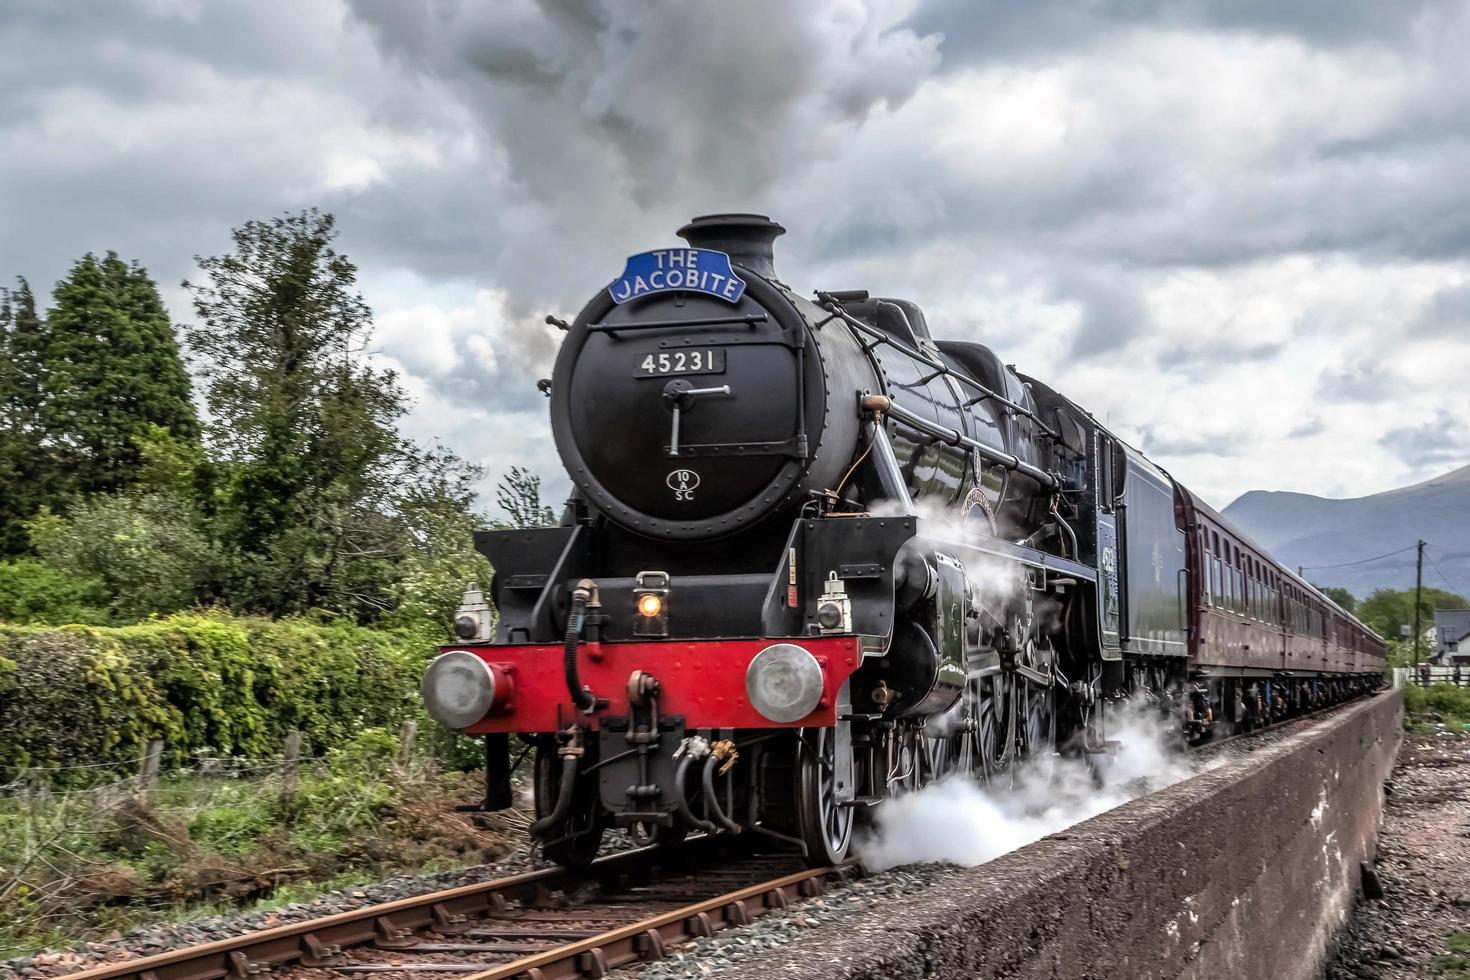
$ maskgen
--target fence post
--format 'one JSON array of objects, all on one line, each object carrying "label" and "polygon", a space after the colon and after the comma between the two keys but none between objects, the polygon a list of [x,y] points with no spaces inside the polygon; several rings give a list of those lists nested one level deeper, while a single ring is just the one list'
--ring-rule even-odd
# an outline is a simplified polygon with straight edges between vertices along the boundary
[{"label": "fence post", "polygon": [[289,812],[298,786],[299,765],[302,735],[299,730],[291,730],[285,737],[283,748],[283,761],[279,794],[279,801],[282,809]]},{"label": "fence post", "polygon": [[402,723],[400,731],[397,765],[400,770],[407,771],[411,763],[415,745],[417,724],[415,720],[408,720]]},{"label": "fence post", "polygon": [[137,795],[139,802],[146,808],[151,808],[154,798],[154,793],[161,765],[161,758],[164,742],[160,739],[153,739],[148,742],[141,756],[138,778]]}]

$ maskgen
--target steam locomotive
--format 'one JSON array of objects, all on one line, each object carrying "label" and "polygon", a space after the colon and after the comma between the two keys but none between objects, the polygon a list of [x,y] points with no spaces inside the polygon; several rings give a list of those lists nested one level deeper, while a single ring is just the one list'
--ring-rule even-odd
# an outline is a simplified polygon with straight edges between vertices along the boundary
[{"label": "steam locomotive", "polygon": [[559,527],[479,532],[475,544],[495,568],[490,602],[472,586],[455,622],[461,642],[445,647],[423,677],[424,705],[438,722],[485,738],[487,810],[510,805],[510,734],[534,750],[535,835],[549,857],[572,866],[591,860],[608,828],[624,828],[638,840],[673,845],[692,832],[739,834],[828,865],[848,854],[856,820],[886,798],[958,772],[993,781],[1031,757],[1109,754],[1108,720],[1122,698],[1145,697],[1176,719],[1182,741],[1247,730],[1376,688],[1384,660],[1381,640],[1062,394],[1017,372],[980,343],[936,340],[915,303],[851,290],[800,295],[776,277],[772,244],[785,229],[761,215],[700,216],[678,231],[688,246],[642,252],[569,323],[547,390],[556,445],[575,488]]}]

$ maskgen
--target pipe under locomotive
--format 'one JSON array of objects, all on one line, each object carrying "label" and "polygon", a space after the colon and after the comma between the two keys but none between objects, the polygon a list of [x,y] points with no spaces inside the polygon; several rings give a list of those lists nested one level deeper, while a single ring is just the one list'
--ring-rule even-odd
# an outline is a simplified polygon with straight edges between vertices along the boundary
[{"label": "pipe under locomotive", "polygon": [[[1376,686],[1383,646],[1367,629],[1277,564],[1234,551],[1241,603],[1220,590],[1224,521],[1063,396],[1017,373],[979,343],[935,341],[918,306],[857,291],[799,296],[775,276],[772,242],[785,230],[761,215],[708,215],[679,230],[689,246],[642,253],[569,324],[549,386],[555,443],[575,488],[559,527],[477,533],[476,546],[493,565],[492,608],[472,586],[455,626],[462,642],[446,648],[425,673],[424,703],[436,721],[486,738],[486,810],[510,805],[509,736],[516,733],[534,748],[535,835],[551,858],[573,865],[591,859],[609,826],[667,845],[693,832],[744,834],[830,864],[848,853],[855,819],[888,796],[958,772],[989,779],[1036,755],[1107,752],[1106,705],[1140,692],[1177,718],[1184,738],[1253,726]],[[1340,621],[1316,662],[1295,638],[1288,603],[1302,598]]]}]

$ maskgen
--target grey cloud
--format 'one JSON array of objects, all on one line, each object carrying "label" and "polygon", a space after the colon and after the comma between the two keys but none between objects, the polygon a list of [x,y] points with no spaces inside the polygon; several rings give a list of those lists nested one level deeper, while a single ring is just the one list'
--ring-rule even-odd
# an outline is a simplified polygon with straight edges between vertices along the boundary
[{"label": "grey cloud", "polygon": [[1284,3],[1273,0],[1098,0],[1084,4],[1062,0],[1031,0],[1022,4],[1002,0],[939,0],[921,5],[907,24],[920,33],[939,32],[945,36],[946,65],[952,69],[977,61],[1032,59],[1095,43],[1101,38],[1139,27],[1233,31],[1268,36],[1291,36],[1313,44],[1337,46],[1362,43],[1405,44],[1428,9],[1451,7],[1453,0],[1406,0],[1389,4],[1373,0],[1301,0]]},{"label": "grey cloud", "polygon": [[1412,327],[1412,334],[1419,336],[1470,336],[1470,280],[1456,285],[1443,288],[1435,293],[1416,319]]},{"label": "grey cloud", "polygon": [[1387,400],[1406,391],[1407,382],[1379,361],[1358,360],[1340,367],[1323,371],[1317,378],[1315,389],[1318,399],[1329,402],[1360,402],[1371,403]]},{"label": "grey cloud", "polygon": [[1326,422],[1319,416],[1313,415],[1304,419],[1288,433],[1288,437],[1294,439],[1307,438],[1321,434],[1327,430]]},{"label": "grey cloud", "polygon": [[259,6],[246,0],[171,5],[130,0],[83,0],[60,4],[42,0],[10,0],[0,18],[0,47],[25,55],[0,59],[0,108],[7,110],[36,110],[39,98],[63,86],[94,87],[128,104],[167,95],[181,83],[177,70],[184,61],[207,63],[212,70],[243,79],[267,75],[315,74],[315,65],[339,52],[332,44],[341,19],[329,4],[279,6],[264,17]]},{"label": "grey cloud", "polygon": [[1285,341],[1254,343],[1242,343],[1226,338],[1212,338],[1202,342],[1180,342],[1163,348],[1156,356],[1157,364],[1168,369],[1186,369],[1196,373],[1226,364],[1271,360],[1282,352],[1286,346]]},{"label": "grey cloud", "polygon": [[1090,271],[1071,274],[1057,285],[1058,298],[1075,301],[1081,305],[1082,313],[1079,325],[1072,338],[1070,355],[1074,360],[1087,359],[1119,350],[1152,329],[1152,318],[1141,295],[1119,272]]},{"label": "grey cloud", "polygon": [[1162,435],[1154,428],[1143,428],[1141,432],[1140,447],[1144,452],[1157,457],[1174,457],[1207,455],[1228,456],[1244,448],[1251,441],[1247,433],[1235,432],[1222,434],[1201,431],[1178,436]]},{"label": "grey cloud", "polygon": [[1379,444],[1415,469],[1420,470],[1462,464],[1470,454],[1470,442],[1466,438],[1463,423],[1447,412],[1441,410],[1434,419],[1421,424],[1392,429],[1378,440]]}]

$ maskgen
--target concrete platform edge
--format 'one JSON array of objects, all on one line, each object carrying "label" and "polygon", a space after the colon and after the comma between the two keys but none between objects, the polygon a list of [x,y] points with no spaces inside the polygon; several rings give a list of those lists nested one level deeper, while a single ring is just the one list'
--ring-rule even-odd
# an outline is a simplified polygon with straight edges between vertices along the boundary
[{"label": "concrete platform edge", "polygon": [[742,980],[924,978],[1143,978],[1266,977],[1288,980],[1318,978],[1359,888],[1359,862],[1372,856],[1383,812],[1383,785],[1392,768],[1401,738],[1402,695],[1389,691],[1336,711],[1312,726],[1191,779],[1082,823],[975,869],[956,869],[925,891],[880,904],[718,973]]}]

